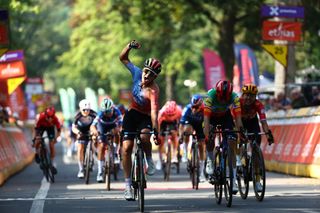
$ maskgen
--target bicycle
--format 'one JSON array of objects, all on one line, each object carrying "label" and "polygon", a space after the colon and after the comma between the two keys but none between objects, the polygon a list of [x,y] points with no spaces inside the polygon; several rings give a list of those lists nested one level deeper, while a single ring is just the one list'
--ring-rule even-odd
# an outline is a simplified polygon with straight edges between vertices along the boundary
[{"label": "bicycle", "polygon": [[231,149],[227,142],[227,133],[235,133],[239,131],[231,130],[223,130],[220,124],[214,127],[216,128],[211,127],[210,135],[210,139],[213,143],[215,138],[217,141],[214,151],[215,152],[213,165],[214,169],[214,174],[209,177],[209,182],[214,185],[214,189],[216,201],[217,204],[221,204],[222,199],[222,195],[223,191],[226,202],[226,206],[230,208],[232,204],[233,192],[233,169],[232,162]]},{"label": "bicycle", "polygon": [[111,177],[112,172],[113,174],[114,180],[117,180],[117,175],[120,167],[119,162],[115,162],[115,152],[113,143],[114,135],[110,132],[108,132],[104,134],[106,137],[107,143],[107,147],[105,155],[105,159],[103,176],[105,181],[106,187],[107,190],[110,191]]},{"label": "bicycle", "polygon": [[122,132],[123,135],[135,135],[135,140],[136,150],[135,148],[134,154],[131,172],[132,186],[134,190],[134,196],[133,201],[135,201],[138,197],[138,205],[141,212],[144,212],[144,189],[147,188],[146,171],[147,170],[146,165],[146,161],[145,154],[143,150],[142,143],[140,136],[140,134],[148,134],[150,135],[154,133],[153,131],[148,133],[140,132]]},{"label": "bicycle", "polygon": [[199,143],[197,139],[197,137],[195,133],[186,133],[185,131],[184,136],[189,137],[191,136],[192,141],[191,142],[191,158],[192,159],[188,160],[188,166],[187,166],[190,177],[192,184],[192,188],[196,190],[198,190],[200,179],[200,162],[199,147]]},{"label": "bicycle", "polygon": [[83,167],[84,169],[85,183],[89,185],[90,173],[93,169],[94,160],[93,157],[93,145],[92,143],[93,139],[93,135],[89,134],[86,134],[84,135],[88,137],[88,142],[85,147],[84,152],[84,156]]},{"label": "bicycle", "polygon": [[[241,166],[237,168],[237,179],[239,191],[242,199],[246,199],[248,195],[249,189],[249,182],[252,181],[253,183],[253,187],[256,199],[261,202],[264,198],[266,185],[266,181],[265,168],[264,159],[262,151],[260,147],[256,142],[256,137],[259,135],[264,135],[268,133],[261,132],[259,133],[247,133],[246,136],[253,136],[246,142],[240,142],[241,148],[241,152],[240,156],[241,162]],[[258,181],[262,186],[262,190],[258,191],[256,184]],[[250,141],[250,151],[247,145]]]},{"label": "bicycle", "polygon": [[180,162],[179,164],[180,158],[180,150],[178,146],[177,153],[177,162],[172,162],[172,152],[173,146],[172,141],[171,132],[169,128],[165,128],[167,129],[161,133],[164,134],[164,144],[166,156],[166,158],[163,164],[164,180],[169,182],[171,170],[171,164],[175,164],[176,166],[176,171],[178,175],[180,171]]},{"label": "bicycle", "polygon": [[54,169],[50,156],[50,153],[47,148],[46,144],[45,139],[49,137],[45,136],[45,137],[41,136],[43,137],[37,137],[34,139],[33,140],[33,144],[37,141],[41,142],[40,143],[39,148],[39,161],[40,159],[39,165],[47,181],[53,183],[55,182],[55,176],[54,178],[55,172],[53,171]]}]

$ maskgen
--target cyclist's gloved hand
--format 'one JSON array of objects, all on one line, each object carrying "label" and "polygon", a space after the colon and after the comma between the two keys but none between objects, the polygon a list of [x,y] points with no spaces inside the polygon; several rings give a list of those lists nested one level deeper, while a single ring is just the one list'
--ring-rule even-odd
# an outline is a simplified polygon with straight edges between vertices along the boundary
[{"label": "cyclist's gloved hand", "polygon": [[180,136],[178,142],[179,140],[179,144],[183,144],[183,138],[181,137]]},{"label": "cyclist's gloved hand", "polygon": [[245,142],[249,139],[248,138],[246,134],[246,131],[242,126],[240,129],[240,140],[244,142]]},{"label": "cyclist's gloved hand", "polygon": [[142,46],[135,40],[132,40],[129,44],[129,48],[132,49],[138,49]]},{"label": "cyclist's gloved hand", "polygon": [[267,136],[269,145],[273,144],[274,142],[274,138],[270,129],[267,133]]}]

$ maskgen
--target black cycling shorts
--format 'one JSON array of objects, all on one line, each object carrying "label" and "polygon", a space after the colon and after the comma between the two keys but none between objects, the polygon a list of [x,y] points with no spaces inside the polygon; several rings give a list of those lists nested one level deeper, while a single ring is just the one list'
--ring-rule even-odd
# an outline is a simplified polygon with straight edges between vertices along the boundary
[{"label": "black cycling shorts", "polygon": [[[255,118],[249,119],[242,119],[242,124],[243,122],[244,127],[247,131],[249,133],[258,133],[262,130],[260,130],[259,121],[257,116],[253,117]],[[261,135],[257,135],[256,141],[259,146],[261,142]],[[253,135],[247,137],[249,137],[249,139],[253,140],[255,136]]]},{"label": "black cycling shorts", "polygon": [[[123,123],[122,128],[123,126],[123,132],[134,132],[139,131],[146,128],[152,130],[152,126],[151,117],[150,115],[144,114],[134,109],[130,109],[130,110],[126,112],[124,116]],[[135,137],[135,135],[124,135],[124,140],[133,140]]]}]

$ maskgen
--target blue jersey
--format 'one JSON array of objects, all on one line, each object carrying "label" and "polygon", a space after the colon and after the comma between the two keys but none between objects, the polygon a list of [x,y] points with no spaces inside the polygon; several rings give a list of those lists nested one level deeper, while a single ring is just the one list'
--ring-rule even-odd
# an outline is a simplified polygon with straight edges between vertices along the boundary
[{"label": "blue jersey", "polygon": [[114,125],[118,126],[122,125],[122,115],[119,109],[115,107],[113,107],[113,112],[111,116],[109,118],[104,111],[99,111],[92,124],[96,126],[98,123],[103,125],[104,126],[110,126]]},{"label": "blue jersey", "polygon": [[182,114],[182,116],[180,120],[180,123],[183,124],[190,123],[199,125],[203,125],[202,124],[204,117],[203,113],[203,109],[202,109],[198,112],[194,114],[192,113],[191,104],[189,104],[183,109]]}]

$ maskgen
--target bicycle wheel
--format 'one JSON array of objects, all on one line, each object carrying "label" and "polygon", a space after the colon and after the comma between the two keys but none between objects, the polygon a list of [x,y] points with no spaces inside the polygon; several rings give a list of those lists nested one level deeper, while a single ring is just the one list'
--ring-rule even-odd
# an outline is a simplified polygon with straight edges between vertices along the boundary
[{"label": "bicycle wheel", "polygon": [[164,168],[164,179],[165,181],[169,181],[170,177],[171,165],[171,145],[168,144],[166,152],[166,160]]},{"label": "bicycle wheel", "polygon": [[106,187],[107,190],[110,191],[111,173],[111,155],[110,153],[111,151],[108,147],[107,153],[105,157],[106,158],[105,161],[105,166],[104,175]]},{"label": "bicycle wheel", "polygon": [[242,155],[241,158],[241,162],[243,162],[241,166],[237,168],[237,178],[238,186],[241,198],[244,199],[246,199],[248,195],[249,187],[249,162],[246,150]]},{"label": "bicycle wheel", "polygon": [[50,182],[49,175],[49,166],[48,162],[47,153],[46,149],[42,147],[40,151],[40,168],[42,168],[42,170],[43,174],[47,181],[48,182]]},{"label": "bicycle wheel", "polygon": [[223,172],[224,182],[224,191],[225,199],[227,203],[226,204],[227,207],[231,207],[232,203],[233,187],[233,170],[231,154],[231,149],[228,145],[228,147],[226,151],[224,151],[224,163],[223,168],[224,168]]},{"label": "bicycle wheel", "polygon": [[180,163],[181,159],[180,148],[180,143],[177,148],[177,158],[178,162],[176,164],[176,173],[179,174],[180,172]]},{"label": "bicycle wheel", "polygon": [[199,160],[198,147],[195,143],[194,146],[192,150],[192,160],[191,158],[192,166],[192,181],[193,189],[194,189],[198,190],[199,182]]},{"label": "bicycle wheel", "polygon": [[85,183],[88,184],[89,184],[90,175],[91,159],[91,155],[90,157],[91,153],[89,145],[90,147],[90,143],[89,143],[86,148],[85,159],[84,158],[85,164]]},{"label": "bicycle wheel", "polygon": [[[265,190],[266,186],[266,182],[265,169],[264,158],[261,149],[256,144],[255,146],[252,153],[252,172],[253,186],[255,194],[255,196],[258,201],[262,201],[264,198]],[[256,184],[258,183],[262,185],[260,186],[262,186],[260,191],[258,190]]]},{"label": "bicycle wheel", "polygon": [[216,201],[217,204],[221,204],[222,196],[222,177],[221,166],[222,156],[220,150],[216,150],[215,155],[214,162],[214,189]]},{"label": "bicycle wheel", "polygon": [[138,152],[138,194],[139,208],[141,212],[144,212],[144,192],[145,184],[144,167],[144,154],[142,149],[139,149]]}]

